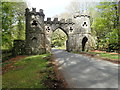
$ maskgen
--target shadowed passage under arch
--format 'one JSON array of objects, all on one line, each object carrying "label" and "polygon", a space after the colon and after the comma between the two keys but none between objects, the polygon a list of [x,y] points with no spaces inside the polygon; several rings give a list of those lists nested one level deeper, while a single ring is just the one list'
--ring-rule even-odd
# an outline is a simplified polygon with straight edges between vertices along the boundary
[{"label": "shadowed passage under arch", "polygon": [[61,49],[66,49],[67,45],[66,47],[66,41],[68,40],[68,36],[64,30],[60,28],[57,28],[57,30],[56,28],[52,34],[51,45],[52,48],[56,48],[54,47]]}]

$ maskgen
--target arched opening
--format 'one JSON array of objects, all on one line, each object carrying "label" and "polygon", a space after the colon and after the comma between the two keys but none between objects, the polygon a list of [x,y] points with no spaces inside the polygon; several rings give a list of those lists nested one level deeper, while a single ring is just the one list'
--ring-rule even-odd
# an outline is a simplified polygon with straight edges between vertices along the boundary
[{"label": "arched opening", "polygon": [[89,39],[85,36],[82,40],[82,51],[85,51],[85,47],[86,43],[88,40]]},{"label": "arched opening", "polygon": [[59,28],[55,30],[54,31],[52,35],[51,42],[51,46],[52,48],[61,49],[65,49],[66,51],[67,47],[66,49],[67,45],[68,35],[67,34],[63,29]]}]

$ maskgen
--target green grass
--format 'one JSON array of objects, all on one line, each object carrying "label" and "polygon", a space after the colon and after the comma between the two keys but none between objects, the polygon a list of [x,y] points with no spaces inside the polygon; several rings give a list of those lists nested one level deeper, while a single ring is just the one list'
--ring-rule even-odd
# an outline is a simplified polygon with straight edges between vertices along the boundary
[{"label": "green grass", "polygon": [[98,54],[100,57],[110,59],[114,60],[118,60],[118,55],[116,54],[112,54],[101,52],[87,52],[90,54]]},{"label": "green grass", "polygon": [[43,84],[43,80],[47,78],[45,77],[47,77],[49,73],[48,72],[40,73],[40,71],[48,69],[50,70],[54,70],[50,67],[51,68],[46,67],[48,64],[49,63],[48,60],[45,60],[44,57],[46,57],[50,55],[51,54],[43,54],[45,55],[40,55],[30,56],[20,60],[15,63],[15,64],[13,65],[18,67],[13,70],[10,70],[3,74],[2,77],[2,88],[48,88]]}]

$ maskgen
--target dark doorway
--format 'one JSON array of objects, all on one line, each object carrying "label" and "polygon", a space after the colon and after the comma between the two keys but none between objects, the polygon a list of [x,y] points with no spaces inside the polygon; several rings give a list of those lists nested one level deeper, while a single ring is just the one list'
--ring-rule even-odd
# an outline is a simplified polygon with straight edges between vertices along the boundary
[{"label": "dark doorway", "polygon": [[89,39],[85,36],[82,41],[82,51],[85,51],[85,45],[88,40]]}]

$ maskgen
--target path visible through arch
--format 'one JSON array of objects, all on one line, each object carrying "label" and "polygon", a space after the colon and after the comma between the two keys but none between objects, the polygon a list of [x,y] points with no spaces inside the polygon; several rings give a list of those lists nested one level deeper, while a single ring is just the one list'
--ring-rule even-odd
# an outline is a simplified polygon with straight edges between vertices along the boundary
[{"label": "path visible through arch", "polygon": [[63,75],[65,79],[68,84],[68,87],[71,88],[118,88],[118,65],[110,62],[97,59],[88,57],[89,56],[82,56],[84,55],[70,53],[63,50],[55,49],[52,50],[52,51],[55,56],[55,61],[57,61],[58,68]]}]

